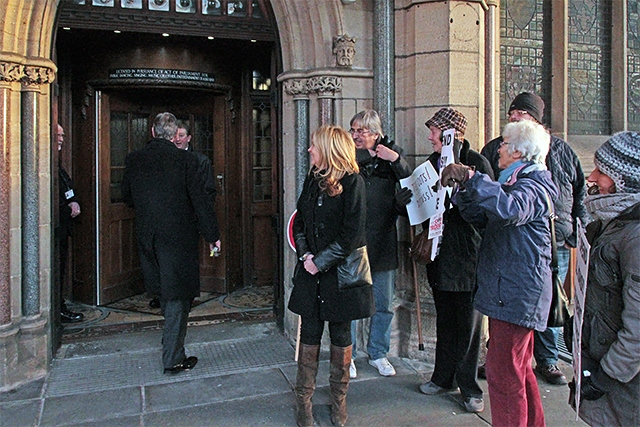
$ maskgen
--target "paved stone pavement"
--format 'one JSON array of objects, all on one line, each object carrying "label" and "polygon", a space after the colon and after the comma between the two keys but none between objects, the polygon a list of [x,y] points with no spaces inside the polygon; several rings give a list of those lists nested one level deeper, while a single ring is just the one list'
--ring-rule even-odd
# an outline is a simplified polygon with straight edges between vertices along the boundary
[{"label": "paved stone pavement", "polygon": [[[159,330],[108,336],[65,344],[60,349],[47,378],[24,385],[15,390],[0,394],[0,426],[189,426],[295,426],[294,386],[296,371],[293,349],[273,322],[253,322],[199,323],[188,328],[186,353],[199,356],[199,364],[192,371],[170,376],[162,374]],[[488,397],[485,393],[486,409],[482,414],[469,414],[464,411],[459,393],[427,397],[418,392],[418,385],[430,376],[433,366],[425,361],[391,357],[397,372],[396,377],[382,378],[363,355],[356,360],[359,377],[352,381],[348,392],[349,426],[489,426],[491,419]],[[548,426],[584,426],[567,404],[567,386],[550,386],[541,382],[540,386]],[[328,352],[323,351],[314,403],[314,414],[317,426],[330,426],[328,371]],[[562,369],[569,375],[571,367],[562,363]],[[486,381],[480,383],[486,392]]]}]

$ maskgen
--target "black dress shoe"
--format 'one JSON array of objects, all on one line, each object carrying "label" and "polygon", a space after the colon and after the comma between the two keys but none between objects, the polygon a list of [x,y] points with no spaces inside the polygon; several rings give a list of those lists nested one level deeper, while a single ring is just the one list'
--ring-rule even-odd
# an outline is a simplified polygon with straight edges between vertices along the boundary
[{"label": "black dress shoe", "polygon": [[164,374],[175,374],[192,369],[198,363],[198,358],[194,356],[186,357],[181,363],[175,365],[171,368],[164,368]]},{"label": "black dress shoe", "polygon": [[158,297],[155,297],[149,301],[149,307],[156,309],[161,307],[160,301]]},{"label": "black dress shoe", "polygon": [[71,311],[67,309],[63,309],[62,311],[61,309],[61,321],[64,323],[76,323],[80,322],[85,319],[84,318],[84,314],[80,313],[76,313]]}]

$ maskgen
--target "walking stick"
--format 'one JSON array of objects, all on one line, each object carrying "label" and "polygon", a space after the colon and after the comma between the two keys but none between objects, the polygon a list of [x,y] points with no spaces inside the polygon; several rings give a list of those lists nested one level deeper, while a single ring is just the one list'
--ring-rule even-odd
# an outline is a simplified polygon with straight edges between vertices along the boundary
[{"label": "walking stick", "polygon": [[[417,268],[416,261],[411,257],[412,263],[412,269],[414,286],[415,298],[416,311],[418,332],[418,347],[419,351],[424,351],[424,347],[422,335],[422,327],[421,314],[420,297],[418,280],[417,273]],[[411,242],[413,242],[415,235],[415,226],[411,226]]]}]

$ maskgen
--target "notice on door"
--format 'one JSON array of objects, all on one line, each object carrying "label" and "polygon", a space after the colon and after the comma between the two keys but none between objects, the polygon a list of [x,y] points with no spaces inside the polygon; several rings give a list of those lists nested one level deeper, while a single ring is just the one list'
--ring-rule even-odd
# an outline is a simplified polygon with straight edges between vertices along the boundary
[{"label": "notice on door", "polygon": [[196,71],[168,69],[144,68],[120,68],[118,69],[109,69],[109,79],[113,80],[124,79],[166,80],[183,81],[188,81],[204,83],[215,83],[215,76],[211,73]]}]

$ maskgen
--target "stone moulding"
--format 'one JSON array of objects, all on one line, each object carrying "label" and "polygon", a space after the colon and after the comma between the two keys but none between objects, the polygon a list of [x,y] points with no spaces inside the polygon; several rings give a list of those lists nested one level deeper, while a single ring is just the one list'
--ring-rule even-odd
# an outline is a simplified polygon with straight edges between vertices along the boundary
[{"label": "stone moulding", "polygon": [[308,78],[296,79],[296,78],[285,80],[283,84],[284,89],[287,94],[293,96],[303,96],[312,93],[316,93],[323,95],[330,93],[340,92],[342,89],[342,78],[337,76],[315,76]]},{"label": "stone moulding", "polygon": [[55,70],[50,67],[39,65],[28,65],[7,61],[0,61],[0,81],[15,82],[19,82],[26,85],[36,85],[49,84],[53,82],[55,78]]}]

